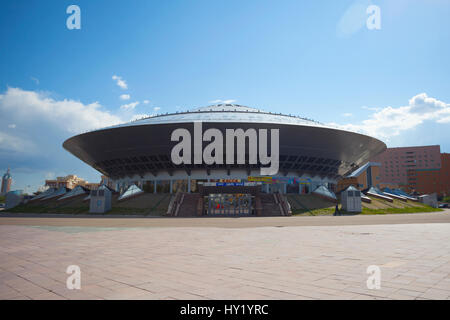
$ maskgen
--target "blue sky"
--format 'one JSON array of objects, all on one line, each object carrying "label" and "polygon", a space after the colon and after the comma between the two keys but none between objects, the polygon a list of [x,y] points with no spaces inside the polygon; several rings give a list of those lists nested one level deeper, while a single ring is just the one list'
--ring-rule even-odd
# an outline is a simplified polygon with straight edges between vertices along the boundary
[{"label": "blue sky", "polygon": [[[450,152],[450,23],[450,2],[445,0],[346,1],[255,0],[159,1],[34,1],[14,0],[0,3],[0,171],[11,167],[15,188],[33,191],[48,178],[73,173],[92,181],[99,181],[98,173],[65,151],[61,145],[65,139],[79,132],[131,119],[137,115],[184,110],[207,105],[216,100],[234,100],[238,103],[271,111],[295,114],[376,136],[392,147],[397,146],[440,144],[442,152]],[[81,10],[81,30],[70,30],[66,28],[67,6],[77,4]],[[370,30],[365,26],[369,15],[364,11],[371,3],[381,9],[381,30]],[[121,95],[129,95],[129,99],[123,100]],[[117,79],[124,81],[120,88]]]}]

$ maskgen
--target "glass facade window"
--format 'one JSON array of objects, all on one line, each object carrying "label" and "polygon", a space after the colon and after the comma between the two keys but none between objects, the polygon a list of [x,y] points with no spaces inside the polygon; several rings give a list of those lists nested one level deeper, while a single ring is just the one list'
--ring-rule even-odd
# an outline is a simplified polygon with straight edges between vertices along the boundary
[{"label": "glass facade window", "polygon": [[189,181],[185,180],[174,180],[173,183],[173,193],[180,192],[186,192],[188,191],[187,182]]},{"label": "glass facade window", "polygon": [[298,194],[299,192],[299,184],[297,183],[295,184],[288,184],[286,189],[286,193],[291,193]]},{"label": "glass facade window", "polygon": [[143,191],[147,193],[153,193],[154,191],[154,182],[152,181],[145,181],[143,184]]},{"label": "glass facade window", "polygon": [[157,180],[157,188],[156,192],[159,193],[170,193],[170,180]]}]

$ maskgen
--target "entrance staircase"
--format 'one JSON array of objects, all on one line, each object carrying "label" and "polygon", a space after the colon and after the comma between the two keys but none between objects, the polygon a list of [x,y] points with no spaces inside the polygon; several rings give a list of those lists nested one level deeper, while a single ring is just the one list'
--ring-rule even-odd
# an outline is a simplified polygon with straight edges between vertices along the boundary
[{"label": "entrance staircase", "polygon": [[[203,197],[197,193],[178,193],[171,199],[166,216],[184,217],[203,216]],[[286,196],[281,194],[276,193],[274,194],[260,194],[255,197],[255,212],[257,216],[287,216],[291,215],[290,205],[287,201]]]},{"label": "entrance staircase", "polygon": [[262,209],[260,212],[260,216],[286,216],[291,215],[290,208],[284,195],[276,193],[274,194],[260,194],[259,197],[261,201],[261,205]]},{"label": "entrance staircase", "polygon": [[167,215],[172,216],[182,217],[186,217],[201,216],[203,213],[203,199],[201,195],[197,193],[177,193],[169,205]]}]

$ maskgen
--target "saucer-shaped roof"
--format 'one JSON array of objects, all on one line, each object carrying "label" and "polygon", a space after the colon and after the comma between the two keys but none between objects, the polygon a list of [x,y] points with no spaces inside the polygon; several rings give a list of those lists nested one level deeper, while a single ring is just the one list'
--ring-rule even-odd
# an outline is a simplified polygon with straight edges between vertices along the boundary
[{"label": "saucer-shaped roof", "polygon": [[117,179],[123,177],[144,176],[150,174],[154,177],[163,175],[176,176],[183,179],[194,171],[202,179],[208,177],[211,171],[222,174],[220,170],[226,170],[226,175],[232,175],[231,170],[246,170],[247,176],[260,169],[261,164],[216,163],[212,165],[189,163],[177,165],[171,161],[171,152],[176,142],[171,140],[171,135],[176,128],[183,128],[193,133],[195,122],[203,122],[207,128],[213,127],[223,132],[229,129],[279,129],[281,133],[279,143],[279,174],[300,176],[307,173],[309,176],[338,177],[346,174],[387,148],[383,142],[366,135],[321,124],[312,120],[290,115],[269,112],[234,104],[219,104],[181,112],[146,117],[138,120],[77,135],[66,140],[63,145],[67,150],[105,175]]},{"label": "saucer-shaped roof", "polygon": [[256,123],[286,124],[310,126],[328,128],[333,128],[312,120],[296,116],[273,113],[257,109],[235,104],[218,104],[205,107],[195,108],[190,111],[182,112],[170,113],[152,116],[121,124],[105,128],[106,129],[131,126],[160,124],[183,123],[196,122],[223,122],[246,123]]}]

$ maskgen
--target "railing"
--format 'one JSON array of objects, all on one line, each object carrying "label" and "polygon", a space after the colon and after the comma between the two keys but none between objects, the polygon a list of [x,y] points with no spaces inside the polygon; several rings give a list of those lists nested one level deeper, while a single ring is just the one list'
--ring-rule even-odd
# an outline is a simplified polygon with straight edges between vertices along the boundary
[{"label": "railing", "polygon": [[178,216],[180,209],[181,206],[184,200],[185,195],[186,194],[182,193],[179,201],[177,204],[176,209],[174,215],[174,216]]},{"label": "railing", "polygon": [[177,192],[173,198],[170,201],[167,212],[167,215],[171,216],[175,216],[178,212],[179,208],[179,202],[183,200],[179,199],[181,198],[181,193]]},{"label": "railing", "polygon": [[281,214],[285,216],[289,216],[291,215],[291,211],[289,205],[285,196],[281,194],[276,194],[275,198],[277,199],[277,203],[279,204],[280,208]]}]

